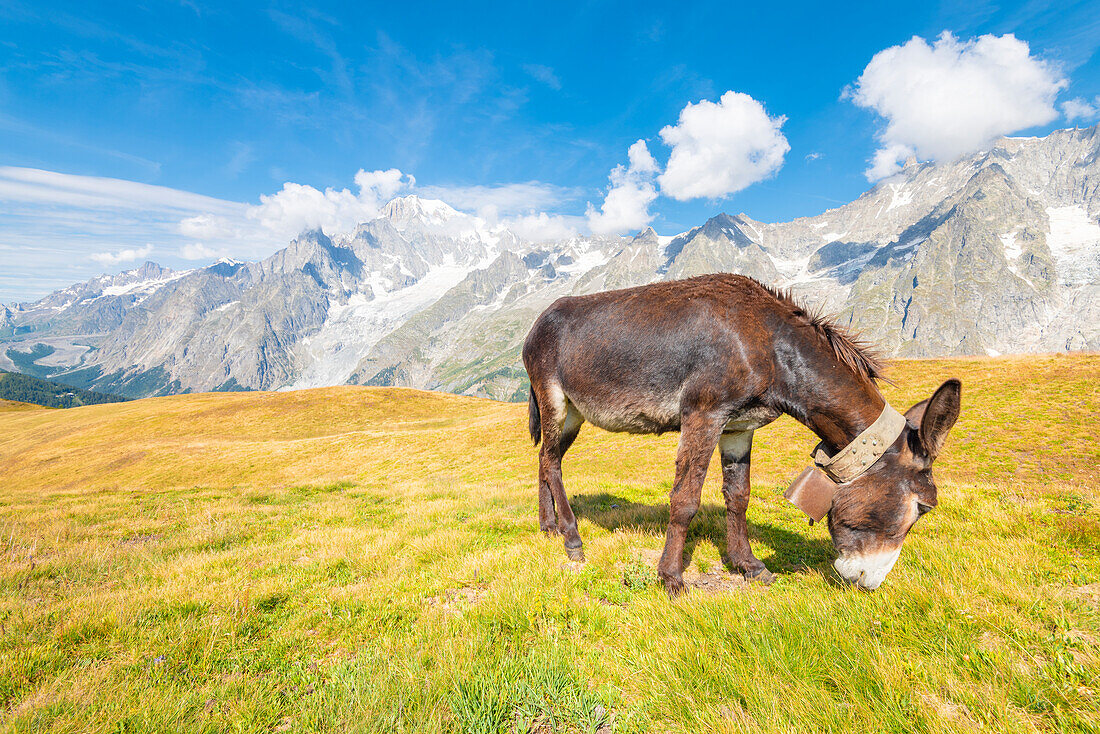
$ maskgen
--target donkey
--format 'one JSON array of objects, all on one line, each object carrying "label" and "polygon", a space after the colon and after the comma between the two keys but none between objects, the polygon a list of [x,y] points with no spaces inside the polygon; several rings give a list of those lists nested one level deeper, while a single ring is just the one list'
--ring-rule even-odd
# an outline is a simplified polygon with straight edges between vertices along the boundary
[{"label": "donkey", "polygon": [[868,589],[878,588],[897,560],[902,542],[919,517],[938,504],[931,467],[959,413],[961,384],[952,378],[902,416],[891,409],[875,384],[883,375],[883,362],[848,332],[821,315],[808,312],[789,295],[741,275],[715,274],[557,300],[538,317],[525,340],[521,356],[530,379],[529,430],[539,452],[539,520],[541,531],[561,533],[570,559],[583,561],[582,540],[562,482],[561,461],[585,421],[609,431],[639,433],[680,432],[665,546],[657,571],[671,597],[683,592],[683,552],[688,525],[698,510],[709,461],[716,447],[720,452],[726,513],[728,562],[750,579],[770,583],[775,577],[752,552],[746,530],[752,433],[786,412],[821,437],[816,463],[828,472],[826,500],[816,520],[828,513],[828,526],[838,557],[833,565],[844,579]]}]

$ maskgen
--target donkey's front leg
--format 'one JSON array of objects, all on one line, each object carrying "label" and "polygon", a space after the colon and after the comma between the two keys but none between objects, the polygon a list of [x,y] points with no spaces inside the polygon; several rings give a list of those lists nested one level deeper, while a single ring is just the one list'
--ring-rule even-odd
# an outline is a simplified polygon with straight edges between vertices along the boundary
[{"label": "donkey's front leg", "polygon": [[748,538],[746,512],[750,494],[749,472],[753,432],[750,430],[736,433],[724,433],[718,441],[723,474],[722,490],[726,506],[727,542],[727,553],[730,564],[744,574],[746,578],[770,584],[776,578],[752,552]]},{"label": "donkey's front leg", "polygon": [[675,479],[670,498],[670,517],[664,550],[658,566],[658,575],[663,581],[670,596],[674,597],[683,592],[683,553],[688,525],[698,510],[703,486],[710,458],[721,433],[723,421],[701,412],[695,412],[682,417],[681,434],[677,455]]}]

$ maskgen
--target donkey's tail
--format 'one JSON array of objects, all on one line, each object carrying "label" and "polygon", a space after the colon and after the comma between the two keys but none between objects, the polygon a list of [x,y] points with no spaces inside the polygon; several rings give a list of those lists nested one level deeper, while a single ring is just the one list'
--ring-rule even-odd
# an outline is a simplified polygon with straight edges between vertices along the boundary
[{"label": "donkey's tail", "polygon": [[538,404],[533,389],[529,389],[529,398],[528,402],[529,414],[529,430],[531,438],[536,446],[539,444],[541,436],[541,419]]}]

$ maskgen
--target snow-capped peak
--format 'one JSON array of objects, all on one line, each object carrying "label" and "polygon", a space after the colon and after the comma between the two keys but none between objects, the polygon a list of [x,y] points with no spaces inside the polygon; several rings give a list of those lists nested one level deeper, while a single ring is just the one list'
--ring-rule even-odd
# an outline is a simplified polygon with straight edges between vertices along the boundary
[{"label": "snow-capped peak", "polygon": [[394,198],[385,205],[380,212],[380,216],[391,220],[396,224],[406,224],[413,220],[418,220],[425,224],[437,225],[444,224],[453,219],[463,215],[443,201],[435,199],[423,199],[415,195],[409,195]]}]

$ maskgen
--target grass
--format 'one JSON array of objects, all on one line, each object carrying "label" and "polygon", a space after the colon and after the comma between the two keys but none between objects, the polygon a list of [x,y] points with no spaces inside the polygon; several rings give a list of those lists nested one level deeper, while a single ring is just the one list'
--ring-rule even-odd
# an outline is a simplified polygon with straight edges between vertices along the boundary
[{"label": "grass", "polygon": [[[964,410],[936,470],[941,504],[911,533],[897,567],[879,591],[866,594],[834,582],[827,529],[809,525],[780,496],[816,441],[809,432],[786,417],[757,433],[749,515],[754,552],[781,578],[773,585],[669,600],[638,558],[662,547],[676,438],[613,435],[586,427],[565,461],[565,482],[580,520],[588,564],[569,566],[559,540],[536,533],[535,453],[526,435],[526,406],[405,390],[346,387],[295,392],[186,395],[57,411],[0,404],[0,726],[9,731],[98,732],[333,731],[577,732],[826,731],[1096,731],[1100,724],[1100,424],[1100,356],[900,362],[889,398],[902,409],[928,394],[948,375],[964,380]],[[720,568],[724,529],[717,468],[713,464],[687,548],[694,568]]]}]

